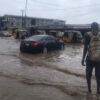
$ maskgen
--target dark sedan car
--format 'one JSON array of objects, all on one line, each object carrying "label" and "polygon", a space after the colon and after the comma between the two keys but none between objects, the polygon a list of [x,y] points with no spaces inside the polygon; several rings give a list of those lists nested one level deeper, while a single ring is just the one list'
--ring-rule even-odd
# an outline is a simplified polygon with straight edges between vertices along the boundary
[{"label": "dark sedan car", "polygon": [[58,40],[58,39],[52,36],[48,35],[35,35],[31,37],[21,41],[20,47],[20,51],[23,52],[40,52],[47,53],[49,51],[59,49],[63,49],[64,47],[64,42],[62,40]]}]

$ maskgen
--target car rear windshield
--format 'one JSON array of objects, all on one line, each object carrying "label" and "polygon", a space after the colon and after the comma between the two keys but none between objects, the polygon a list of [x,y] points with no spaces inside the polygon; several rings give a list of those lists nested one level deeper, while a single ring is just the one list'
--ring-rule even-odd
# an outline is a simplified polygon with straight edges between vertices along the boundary
[{"label": "car rear windshield", "polygon": [[43,36],[33,36],[31,37],[26,39],[26,40],[33,41],[39,41],[43,39]]}]

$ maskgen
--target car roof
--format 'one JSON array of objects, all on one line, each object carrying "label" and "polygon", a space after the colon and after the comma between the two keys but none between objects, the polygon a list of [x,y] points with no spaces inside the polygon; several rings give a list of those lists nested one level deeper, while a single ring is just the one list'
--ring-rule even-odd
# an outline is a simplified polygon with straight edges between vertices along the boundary
[{"label": "car roof", "polygon": [[10,33],[7,31],[0,31],[0,33]]},{"label": "car roof", "polygon": [[56,38],[54,36],[50,35],[33,35],[35,36],[46,37],[51,37]]},{"label": "car roof", "polygon": [[34,36],[45,37],[54,37],[51,35],[33,35],[34,38]]},{"label": "car roof", "polygon": [[35,40],[35,37],[40,37],[42,39],[43,38],[52,37],[54,36],[48,35],[34,35],[30,37],[25,39],[26,40],[33,40],[33,37]]},{"label": "car roof", "polygon": [[50,36],[48,35],[33,35],[35,36],[39,36],[43,37],[46,36]]}]

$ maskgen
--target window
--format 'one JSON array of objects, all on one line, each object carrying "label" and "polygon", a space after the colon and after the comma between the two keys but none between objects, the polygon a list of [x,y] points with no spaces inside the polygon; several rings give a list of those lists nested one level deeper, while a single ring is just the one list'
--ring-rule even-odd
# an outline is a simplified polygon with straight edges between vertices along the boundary
[{"label": "window", "polygon": [[36,20],[34,19],[31,20],[31,25],[35,25],[36,24]]}]

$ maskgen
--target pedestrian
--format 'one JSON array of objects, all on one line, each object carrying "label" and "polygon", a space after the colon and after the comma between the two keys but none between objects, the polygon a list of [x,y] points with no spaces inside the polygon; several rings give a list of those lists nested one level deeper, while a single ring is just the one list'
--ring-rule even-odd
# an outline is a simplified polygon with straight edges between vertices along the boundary
[{"label": "pedestrian", "polygon": [[86,33],[84,40],[84,46],[83,55],[82,62],[81,62],[83,66],[85,66],[84,62],[85,64],[85,58],[86,60],[86,76],[88,88],[88,92],[92,93],[90,92],[92,92],[91,89],[91,80],[93,68],[95,68],[95,73],[97,85],[97,93],[100,94],[100,36],[99,27],[98,23],[94,22],[91,24],[91,31]]}]

